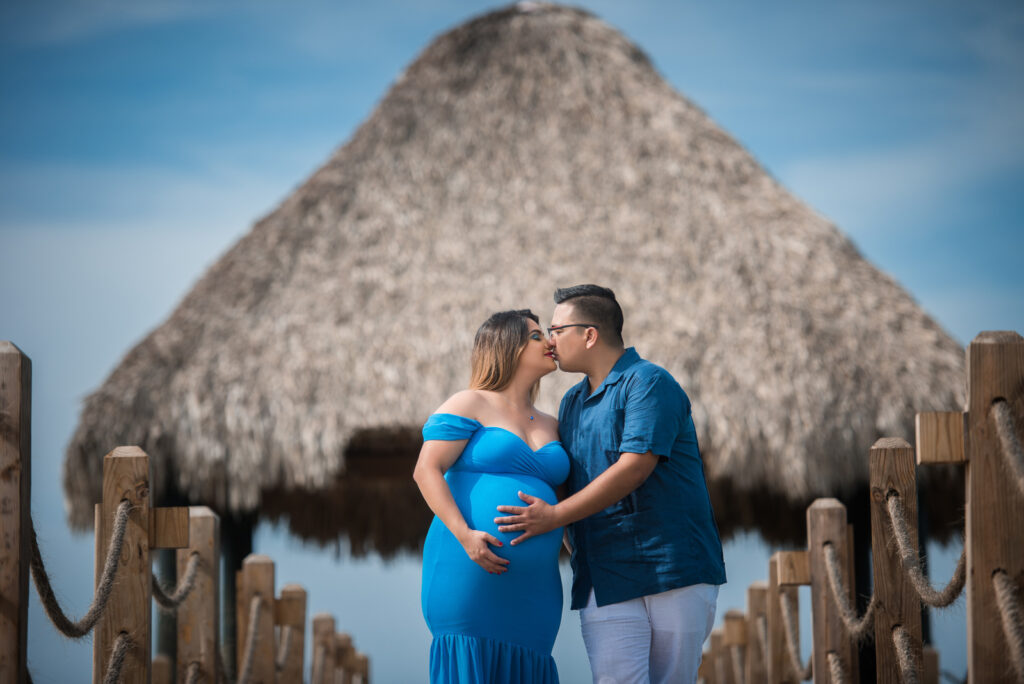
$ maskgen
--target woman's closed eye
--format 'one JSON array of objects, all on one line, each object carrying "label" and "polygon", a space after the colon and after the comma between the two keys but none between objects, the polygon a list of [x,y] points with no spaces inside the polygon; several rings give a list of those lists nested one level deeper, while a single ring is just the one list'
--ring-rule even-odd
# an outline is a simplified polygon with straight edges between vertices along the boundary
[{"label": "woman's closed eye", "polygon": [[537,341],[541,341],[543,338],[540,332],[536,331],[535,331],[530,334],[530,339],[533,340]]}]

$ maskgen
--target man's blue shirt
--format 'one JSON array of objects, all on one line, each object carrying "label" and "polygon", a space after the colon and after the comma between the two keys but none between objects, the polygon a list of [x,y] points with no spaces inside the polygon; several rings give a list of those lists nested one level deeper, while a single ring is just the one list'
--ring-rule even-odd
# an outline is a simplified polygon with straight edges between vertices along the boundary
[{"label": "man's blue shirt", "polygon": [[726,581],[721,543],[711,507],[689,401],[684,391],[666,370],[640,358],[634,348],[628,348],[599,387],[591,395],[587,378],[565,393],[559,411],[560,439],[570,455],[569,494],[577,493],[618,460],[621,452],[652,453],[660,458],[653,472],[639,488],[613,505],[570,526],[573,572],[572,609],[583,608],[593,587],[597,604],[601,606],[701,583],[720,585]]}]

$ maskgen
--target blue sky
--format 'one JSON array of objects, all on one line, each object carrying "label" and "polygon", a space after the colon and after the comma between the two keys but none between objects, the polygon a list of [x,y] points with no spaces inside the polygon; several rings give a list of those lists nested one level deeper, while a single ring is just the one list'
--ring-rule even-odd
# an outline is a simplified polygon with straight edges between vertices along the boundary
[{"label": "blue sky", "polygon": [[[59,483],[60,462],[83,396],[97,386],[132,344],[161,321],[208,265],[317,167],[367,118],[400,70],[438,34],[495,4],[467,2],[356,2],[46,0],[0,5],[0,289],[0,339],[12,339],[32,357],[35,371],[33,506],[44,549],[52,547],[58,591],[80,615],[87,605],[91,579],[92,543],[67,531]],[[982,329],[1024,329],[1024,230],[1024,9],[1014,2],[696,3],[638,1],[582,3],[637,42],[673,86],[702,107],[789,189],[844,230],[870,259],[898,281],[963,344]],[[30,640],[36,682],[60,681],[89,659],[89,648],[54,640],[35,606]],[[278,531],[263,529],[265,544],[330,569],[334,556],[297,548]],[[324,610],[349,600],[323,586]],[[406,565],[371,571],[417,574]],[[379,627],[366,624],[359,633],[372,641]],[[751,541],[745,553],[767,553]],[[956,670],[956,644],[946,649]]]}]

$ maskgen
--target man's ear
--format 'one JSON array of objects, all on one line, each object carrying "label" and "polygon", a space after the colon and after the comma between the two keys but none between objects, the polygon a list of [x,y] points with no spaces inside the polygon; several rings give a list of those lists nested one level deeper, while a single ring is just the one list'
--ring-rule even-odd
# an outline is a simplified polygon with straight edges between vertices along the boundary
[{"label": "man's ear", "polygon": [[585,342],[586,349],[590,349],[597,345],[599,334],[597,328],[587,328],[585,332],[586,339]]}]

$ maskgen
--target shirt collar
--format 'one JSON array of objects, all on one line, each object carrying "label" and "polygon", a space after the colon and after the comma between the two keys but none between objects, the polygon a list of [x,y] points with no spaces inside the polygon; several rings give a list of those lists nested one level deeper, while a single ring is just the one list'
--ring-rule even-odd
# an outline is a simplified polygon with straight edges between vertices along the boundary
[{"label": "shirt collar", "polygon": [[[602,394],[606,388],[616,384],[621,378],[623,373],[630,367],[641,360],[634,347],[628,347],[616,362],[606,377],[596,390],[588,396],[584,396],[584,402]],[[581,395],[585,392],[588,385],[589,380],[585,379],[581,388]]]}]

